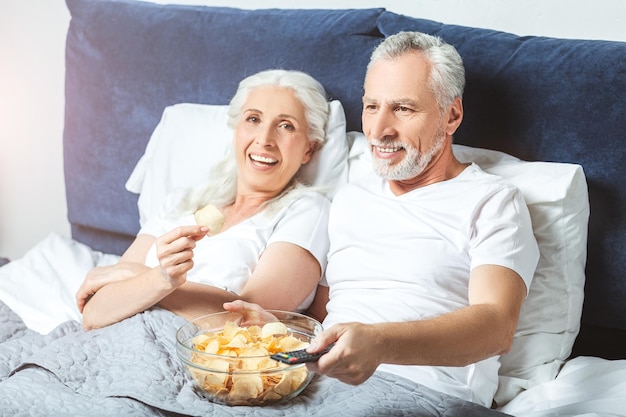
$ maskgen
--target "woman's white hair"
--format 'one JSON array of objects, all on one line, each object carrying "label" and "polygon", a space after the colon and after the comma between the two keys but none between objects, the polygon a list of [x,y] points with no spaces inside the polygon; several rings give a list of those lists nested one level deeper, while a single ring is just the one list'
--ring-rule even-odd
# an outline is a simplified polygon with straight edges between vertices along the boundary
[{"label": "woman's white hair", "polygon": [[[273,86],[290,89],[304,106],[308,129],[307,135],[308,139],[317,143],[316,149],[320,148],[326,141],[326,132],[329,113],[329,106],[325,90],[319,82],[309,75],[303,72],[291,70],[266,70],[250,76],[240,82],[237,91],[230,102],[228,110],[228,124],[231,128],[235,129],[241,119],[243,106],[252,90],[262,87]],[[233,147],[230,147],[225,158],[213,166],[204,185],[187,191],[183,196],[174,213],[180,215],[192,213],[208,204],[212,204],[218,207],[223,207],[231,204],[235,201],[237,190],[238,169]],[[306,187],[298,182],[301,169],[279,195],[265,203],[275,208],[281,207],[288,202],[284,197],[288,194],[295,196],[290,190],[304,190]]]}]

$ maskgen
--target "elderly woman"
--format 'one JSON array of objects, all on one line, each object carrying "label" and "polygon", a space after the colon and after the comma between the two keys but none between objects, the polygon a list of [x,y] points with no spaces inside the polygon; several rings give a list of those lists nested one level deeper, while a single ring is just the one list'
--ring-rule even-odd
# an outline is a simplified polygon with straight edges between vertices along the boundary
[{"label": "elderly woman", "polygon": [[[329,200],[298,182],[298,172],[324,142],[329,109],[324,89],[317,81],[308,75],[298,71],[268,70],[243,79],[229,106],[229,124],[234,130],[233,146],[229,156],[214,168],[206,186],[168,197],[161,216],[149,219],[116,265],[96,268],[89,273],[76,294],[77,304],[83,315],[83,326],[88,329],[109,325],[157,305],[189,319],[221,309],[224,302],[240,299],[256,303],[268,309],[304,310],[311,304],[317,284],[325,267],[328,244],[327,229]],[[224,217],[220,231],[198,223],[195,213],[209,205],[217,207]]]}]

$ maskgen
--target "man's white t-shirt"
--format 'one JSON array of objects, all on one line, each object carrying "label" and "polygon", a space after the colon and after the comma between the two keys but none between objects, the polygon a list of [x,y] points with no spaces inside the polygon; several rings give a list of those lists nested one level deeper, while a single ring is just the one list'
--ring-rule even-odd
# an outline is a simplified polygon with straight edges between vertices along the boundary
[{"label": "man's white t-shirt", "polygon": [[[194,267],[189,272],[187,278],[190,282],[197,282],[222,288],[237,294],[241,291],[251,276],[263,251],[273,242],[285,242],[295,244],[309,251],[318,261],[323,272],[325,268],[329,244],[327,230],[330,202],[320,194],[310,191],[306,191],[277,211],[265,210],[214,236],[207,236],[199,240],[194,251]],[[167,200],[161,214],[147,221],[139,233],[158,237],[178,226],[196,224],[193,214],[181,217],[166,215],[177,201],[177,195],[171,195]],[[145,262],[147,266],[154,267],[158,265],[154,243],[148,252]],[[299,310],[304,310],[311,304],[315,291],[300,305]],[[277,288],[269,291],[281,291]]]},{"label": "man's white t-shirt", "polygon": [[[330,249],[326,277],[330,290],[330,301],[327,306],[328,315],[324,323],[325,329],[336,323],[355,321],[369,323],[419,320],[444,314],[468,305],[468,285],[470,270],[482,264],[502,265],[517,272],[529,288],[538,259],[538,249],[532,230],[530,217],[522,195],[514,186],[499,177],[485,173],[473,163],[454,179],[433,184],[396,197],[390,190],[388,182],[373,174],[343,187],[334,197],[329,222]],[[378,369],[403,376],[434,389],[489,406],[498,384],[498,358],[494,357],[466,367],[441,367],[382,365]]]}]

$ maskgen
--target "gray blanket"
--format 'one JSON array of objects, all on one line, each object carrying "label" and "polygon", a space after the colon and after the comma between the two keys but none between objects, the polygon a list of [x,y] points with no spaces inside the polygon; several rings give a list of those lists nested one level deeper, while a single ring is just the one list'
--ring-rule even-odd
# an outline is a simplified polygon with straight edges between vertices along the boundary
[{"label": "gray blanket", "polygon": [[296,398],[284,404],[262,407],[230,407],[212,403],[196,394],[175,353],[175,331],[183,322],[182,318],[160,309],[154,309],[103,329],[85,332],[77,322],[71,321],[64,323],[47,335],[41,335],[25,327],[22,320],[0,301],[0,415],[5,416],[208,416],[313,416],[502,416],[502,414],[459,399],[436,392],[407,380],[386,373],[377,373],[361,386],[351,386],[330,378],[316,376],[308,387]]}]

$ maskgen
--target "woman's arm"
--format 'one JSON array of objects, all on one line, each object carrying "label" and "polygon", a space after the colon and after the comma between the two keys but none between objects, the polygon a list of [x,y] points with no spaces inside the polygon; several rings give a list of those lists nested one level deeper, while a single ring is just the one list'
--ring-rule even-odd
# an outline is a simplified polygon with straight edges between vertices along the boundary
[{"label": "woman's arm", "polygon": [[198,317],[209,314],[224,311],[223,304],[240,298],[236,294],[213,286],[200,283],[186,282],[181,286],[158,302],[158,306],[168,310],[188,320],[192,320]]},{"label": "woman's arm", "polygon": [[116,264],[102,267],[96,267],[89,271],[86,277],[75,295],[77,305],[80,312],[82,313],[86,302],[99,290],[106,285],[110,283],[127,279],[138,275],[148,269],[144,264],[145,257],[148,250],[157,238],[149,235],[138,235],[124,254]]},{"label": "woman's arm", "polygon": [[259,261],[251,277],[240,292],[241,299],[258,304],[267,309],[294,311],[302,307],[304,302],[315,290],[319,282],[325,266],[329,243],[328,232],[328,217],[331,203],[318,193],[306,192],[289,206],[287,211],[273,230],[270,243],[259,257]]},{"label": "woman's arm", "polygon": [[[113,269],[109,270],[111,274],[100,279],[104,284],[100,286],[84,305],[83,312],[83,328],[90,329],[105,326],[122,320],[153,306],[186,282],[186,274],[193,266],[193,249],[197,240],[205,236],[208,229],[200,226],[183,226],[175,229],[156,239],[157,255],[160,266],[153,268],[133,268],[140,273],[122,279],[122,274]],[[136,261],[141,252],[146,253],[151,244],[150,239],[142,235],[133,244],[121,259],[123,263],[131,260]],[[84,286],[80,291],[82,298],[88,290],[89,286]]]},{"label": "woman's arm", "polygon": [[318,285],[315,297],[312,303],[307,310],[306,314],[312,317],[321,322],[326,318],[327,314],[326,306],[329,300],[329,287],[324,285]]},{"label": "woman's arm", "polygon": [[291,311],[295,311],[302,303],[316,288],[321,276],[321,266],[317,259],[307,250],[295,244],[283,242],[277,242],[269,245],[260,257],[259,262],[250,279],[243,289],[240,295],[243,300],[258,304],[264,308]]},{"label": "woman's arm", "polygon": [[249,280],[239,295],[219,288],[203,284],[188,282],[161,300],[158,305],[171,311],[187,319],[193,319],[200,316],[224,310],[223,303],[240,299],[257,304],[266,309],[293,311],[298,307],[315,288],[321,276],[321,267],[315,257],[308,251],[294,244],[283,242],[277,242],[268,246],[261,256],[258,264]]}]

